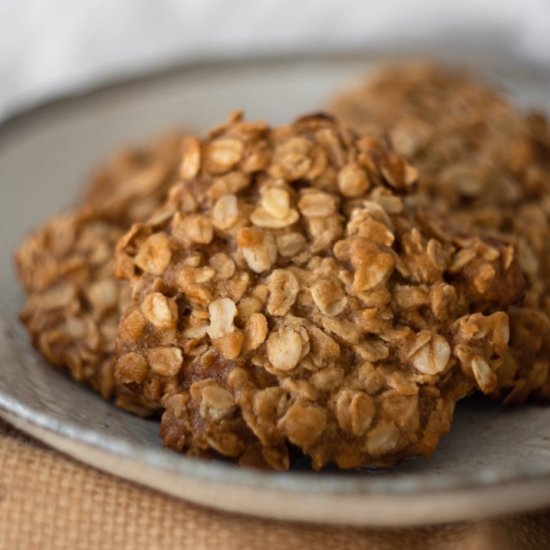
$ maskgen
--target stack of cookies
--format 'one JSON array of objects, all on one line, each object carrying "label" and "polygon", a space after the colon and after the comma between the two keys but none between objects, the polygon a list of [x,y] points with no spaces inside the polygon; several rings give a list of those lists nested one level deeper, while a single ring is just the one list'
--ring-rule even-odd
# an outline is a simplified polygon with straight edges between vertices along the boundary
[{"label": "stack of cookies", "polygon": [[26,239],[17,254],[18,269],[28,297],[21,316],[37,349],[48,360],[131,413],[160,418],[160,433],[166,446],[191,456],[228,459],[242,465],[283,470],[305,455],[317,470],[330,463],[342,468],[392,465],[407,457],[432,455],[441,437],[450,430],[456,401],[476,391],[511,404],[550,395],[550,323],[548,229],[550,210],[550,137],[543,116],[523,116],[496,91],[462,73],[420,62],[385,67],[358,89],[339,93],[325,114],[304,116],[287,126],[272,128],[265,123],[246,121],[238,111],[205,136],[171,135],[146,148],[119,154],[95,175],[80,205],[55,218]]}]

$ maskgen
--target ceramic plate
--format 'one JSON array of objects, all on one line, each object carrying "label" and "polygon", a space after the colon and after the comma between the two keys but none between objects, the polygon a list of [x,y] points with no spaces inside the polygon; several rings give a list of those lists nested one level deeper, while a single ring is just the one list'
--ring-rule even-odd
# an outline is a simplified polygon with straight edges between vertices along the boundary
[{"label": "ceramic plate", "polygon": [[[136,418],[117,409],[69,379],[63,372],[45,364],[30,346],[16,315],[24,300],[13,270],[12,252],[27,231],[72,201],[92,166],[123,144],[139,143],[164,130],[184,125],[201,130],[224,119],[230,110],[242,106],[250,118],[264,118],[275,124],[289,121],[297,114],[318,109],[332,92],[369,70],[374,58],[354,55],[321,57],[310,56],[201,63],[64,98],[12,118],[0,126],[0,313],[0,411],[14,425],[73,457],[107,472],[197,503],[226,510],[272,518],[340,524],[373,525],[406,525],[475,518],[523,510],[550,504],[550,409],[532,405],[509,410],[475,397],[460,404],[453,428],[432,459],[412,459],[391,470],[342,473],[333,470],[316,473],[303,469],[286,473],[273,473],[245,470],[225,463],[193,460],[161,448],[157,423]],[[550,74],[488,58],[474,67],[507,89],[518,102],[549,108]]]}]

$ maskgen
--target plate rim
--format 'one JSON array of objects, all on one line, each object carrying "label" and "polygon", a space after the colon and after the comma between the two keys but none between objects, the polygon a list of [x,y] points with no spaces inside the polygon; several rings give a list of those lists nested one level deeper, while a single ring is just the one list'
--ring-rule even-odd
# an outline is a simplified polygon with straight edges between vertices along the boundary
[{"label": "plate rim", "polygon": [[[315,507],[315,500],[319,495],[298,493],[291,495],[283,489],[275,487],[268,501],[256,501],[257,494],[252,486],[247,494],[254,497],[248,501],[240,495],[242,489],[238,484],[228,485],[226,480],[220,485],[218,480],[206,479],[206,485],[200,485],[197,493],[191,488],[182,494],[181,486],[175,486],[170,483],[155,484],[148,475],[152,466],[137,473],[131,471],[132,458],[114,455],[116,467],[107,468],[104,464],[114,457],[111,451],[63,435],[27,421],[0,408],[0,417],[29,436],[56,450],[69,458],[112,476],[194,504],[229,513],[243,514],[263,519],[337,526],[372,527],[410,527],[482,519],[501,516],[505,514],[525,512],[548,505],[550,501],[550,481],[547,477],[543,483],[536,479],[507,485],[500,484],[473,490],[464,488],[459,491],[421,494],[366,494],[345,495],[337,493],[332,496],[342,497],[341,508]],[[297,496],[301,497],[294,507],[288,507],[288,498]],[[223,488],[225,498],[212,500],[213,490],[217,494]],[[504,498],[510,491],[514,491],[514,499]],[[182,477],[181,482],[187,481],[187,477]],[[437,516],[432,515],[437,508]],[[392,514],[386,512],[391,508]]]}]

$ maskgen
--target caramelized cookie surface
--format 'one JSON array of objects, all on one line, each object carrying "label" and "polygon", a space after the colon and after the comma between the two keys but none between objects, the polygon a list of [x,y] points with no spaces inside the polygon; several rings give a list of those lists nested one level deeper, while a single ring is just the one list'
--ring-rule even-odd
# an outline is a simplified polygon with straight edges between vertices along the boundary
[{"label": "caramelized cookie surface", "polygon": [[45,358],[54,365],[67,368],[75,379],[89,384],[106,399],[116,395],[118,404],[140,414],[148,413],[148,403],[141,402],[124,389],[116,389],[114,381],[114,352],[118,322],[128,296],[129,286],[114,277],[114,252],[117,241],[134,221],[146,218],[165,198],[167,189],[172,183],[177,169],[181,143],[181,135],[162,139],[147,148],[119,153],[97,172],[90,183],[82,203],[71,211],[57,216],[29,235],[16,254],[17,267],[28,298],[21,315],[35,345]]},{"label": "caramelized cookie surface", "polygon": [[315,469],[332,462],[344,468],[392,464],[406,456],[429,455],[450,425],[455,402],[476,388],[489,393],[495,388],[496,372],[508,347],[508,316],[500,310],[522,298],[523,279],[512,247],[497,239],[487,240],[448,230],[403,203],[414,191],[418,172],[387,146],[370,137],[359,137],[323,114],[305,117],[288,126],[273,129],[263,123],[245,122],[238,113],[203,139],[187,138],[180,168],[181,182],[171,189],[168,201],[145,223],[137,224],[118,242],[117,272],[132,285],[132,298],[120,324],[116,381],[147,401],[163,404],[162,435],[167,446],[197,456],[226,456],[243,464],[288,469],[293,446],[311,457]]},{"label": "caramelized cookie surface", "polygon": [[512,106],[499,91],[462,72],[429,63],[422,62],[383,67],[357,89],[341,93],[332,104],[332,110],[344,121],[359,131],[385,134],[397,151],[420,169],[419,192],[412,198],[416,203],[438,212],[457,227],[506,239],[516,247],[519,261],[527,277],[526,298],[521,307],[511,308],[511,353],[498,373],[496,397],[510,403],[520,403],[530,395],[548,399],[550,395],[550,135],[545,118],[539,115],[525,116]]}]

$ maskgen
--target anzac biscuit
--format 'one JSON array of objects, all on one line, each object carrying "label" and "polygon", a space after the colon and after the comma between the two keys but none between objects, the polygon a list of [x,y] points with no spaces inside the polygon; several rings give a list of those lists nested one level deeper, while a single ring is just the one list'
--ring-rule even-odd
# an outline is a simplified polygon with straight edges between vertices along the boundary
[{"label": "anzac biscuit", "polygon": [[520,263],[527,276],[526,298],[522,306],[509,309],[511,328],[511,352],[498,374],[499,381],[494,396],[508,403],[520,403],[530,395],[548,399],[550,394],[550,135],[544,116],[538,115],[523,116],[498,91],[462,72],[426,63],[405,63],[382,68],[357,89],[341,93],[332,104],[332,110],[346,123],[360,131],[386,135],[394,148],[420,170],[419,190],[411,199],[427,208],[435,210],[456,226],[506,239],[516,247]]},{"label": "anzac biscuit", "polygon": [[305,116],[291,125],[273,129],[262,123],[245,122],[238,112],[204,139],[186,138],[180,170],[182,181],[171,189],[168,201],[145,223],[135,224],[117,246],[117,274],[131,281],[132,297],[118,330],[116,382],[150,402],[160,402],[165,409],[160,429],[166,446],[194,456],[223,456],[244,464],[287,470],[294,448],[311,457],[314,469],[332,462],[343,468],[393,464],[404,457],[431,454],[441,436],[449,430],[455,402],[477,388],[489,393],[495,388],[496,372],[508,347],[508,316],[501,310],[521,299],[524,281],[512,247],[498,239],[483,240],[471,235],[443,230],[430,218],[404,206],[403,198],[414,192],[418,172],[375,138],[357,136],[326,115]]},{"label": "anzac biscuit", "polygon": [[114,277],[114,252],[116,243],[134,220],[146,218],[165,198],[166,190],[173,182],[178,164],[181,135],[160,140],[148,149],[133,150],[120,153],[103,167],[92,180],[82,204],[73,210],[52,219],[27,238],[16,254],[18,270],[28,297],[21,316],[37,348],[50,363],[68,369],[73,377],[90,385],[106,399],[116,394],[118,404],[140,414],[147,414],[150,404],[137,400],[126,391],[116,391],[114,384],[114,351],[118,321],[129,289],[127,285]]}]

